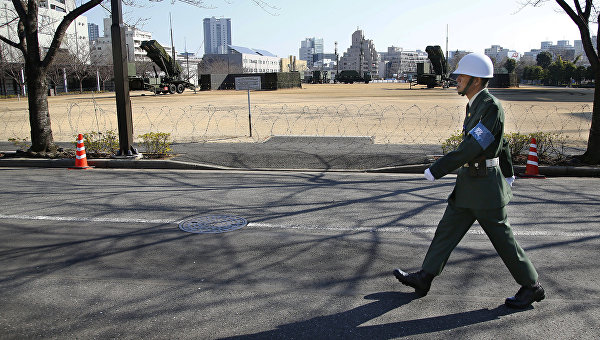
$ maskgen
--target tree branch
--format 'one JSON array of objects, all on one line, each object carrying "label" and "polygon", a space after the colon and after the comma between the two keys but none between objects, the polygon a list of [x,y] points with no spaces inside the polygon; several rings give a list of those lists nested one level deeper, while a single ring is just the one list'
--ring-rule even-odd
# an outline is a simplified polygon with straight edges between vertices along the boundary
[{"label": "tree branch", "polygon": [[[581,27],[581,25],[588,26],[589,19],[589,15],[587,18],[583,17],[583,12],[582,14],[581,9],[577,0],[575,0],[575,5],[576,3],[578,13],[577,13],[563,0],[556,0],[556,2],[565,12],[575,23],[578,27]],[[590,0],[585,0],[588,1],[592,1]]]},{"label": "tree branch", "polygon": [[[578,12],[577,14],[564,0],[556,0],[556,2],[574,22],[579,28],[584,50],[592,67],[595,71],[600,69],[600,60],[597,53],[594,49],[592,44],[590,31],[589,28],[589,12],[585,17],[586,13],[581,12],[581,7],[577,0],[574,1]],[[586,0],[586,11],[590,10],[591,14],[591,4],[592,0]]]},{"label": "tree branch", "polygon": [[24,19],[20,19],[17,26],[17,32],[19,40],[18,47],[23,53],[25,55],[27,52],[26,36],[25,27],[23,20]]},{"label": "tree branch", "polygon": [[9,45],[20,50],[21,50],[20,44],[16,43],[5,37],[1,35],[0,36],[0,40]]},{"label": "tree branch", "polygon": [[[42,62],[41,68],[42,67],[46,69],[56,54],[60,46],[67,29],[74,20],[81,15],[96,6],[102,2],[102,0],[91,0],[87,2],[76,8],[63,17],[62,21],[57,28],[47,53]],[[19,0],[12,0],[17,1]]]},{"label": "tree branch", "polygon": [[25,4],[23,3],[19,0],[12,0],[13,5],[18,15],[22,18],[27,16],[27,12],[25,10]]}]

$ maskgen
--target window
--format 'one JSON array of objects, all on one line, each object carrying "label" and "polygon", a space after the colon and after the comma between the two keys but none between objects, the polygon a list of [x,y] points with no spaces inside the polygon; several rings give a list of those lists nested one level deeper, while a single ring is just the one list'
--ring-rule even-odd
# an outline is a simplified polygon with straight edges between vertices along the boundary
[{"label": "window", "polygon": [[60,12],[65,12],[67,11],[63,8],[58,6],[56,6],[52,4],[50,7],[50,8]]}]

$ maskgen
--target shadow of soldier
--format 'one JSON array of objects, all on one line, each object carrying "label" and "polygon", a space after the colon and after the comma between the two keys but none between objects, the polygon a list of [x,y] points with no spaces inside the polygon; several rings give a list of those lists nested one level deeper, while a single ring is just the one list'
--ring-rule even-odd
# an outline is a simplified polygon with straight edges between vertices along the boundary
[{"label": "shadow of soldier", "polygon": [[396,322],[387,324],[358,327],[363,324],[397,308],[407,304],[420,297],[416,293],[385,292],[365,295],[365,299],[374,301],[345,312],[325,316],[321,316],[306,320],[283,325],[273,330],[252,334],[229,337],[223,339],[269,339],[273,338],[282,339],[302,339],[341,338],[345,339],[360,338],[365,338],[387,339],[443,331],[495,320],[502,316],[518,312],[501,305],[491,310],[486,308],[441,316]]}]

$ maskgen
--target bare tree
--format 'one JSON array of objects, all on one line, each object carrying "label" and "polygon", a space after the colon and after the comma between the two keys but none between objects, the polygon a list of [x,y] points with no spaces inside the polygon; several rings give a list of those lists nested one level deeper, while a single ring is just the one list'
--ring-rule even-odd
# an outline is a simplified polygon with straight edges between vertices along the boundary
[{"label": "bare tree", "polygon": [[112,64],[113,63],[106,65],[101,65],[97,66],[97,69],[98,75],[102,84],[102,91],[106,91],[106,82],[114,78],[114,68]]},{"label": "bare tree", "polygon": [[149,60],[136,60],[135,63],[136,70],[136,74],[142,77],[153,77],[155,76],[154,69],[159,69],[157,65],[153,62]]},{"label": "bare tree", "polygon": [[21,51],[24,59],[25,71],[28,93],[28,99],[31,133],[31,151],[38,152],[52,152],[56,151],[52,132],[47,98],[48,92],[47,72],[57,53],[67,30],[71,23],[79,16],[99,4],[103,0],[90,0],[66,14],[56,29],[49,47],[44,56],[41,49],[39,32],[40,20],[38,1],[29,0],[25,3],[19,0],[11,0],[18,17],[6,18],[12,22],[17,21],[17,34],[18,40],[15,41],[5,36],[0,36],[0,40]]},{"label": "bare tree", "polygon": [[[13,7],[10,15],[3,19],[7,22],[0,22],[0,26],[16,25],[16,34],[12,36],[0,35],[0,40],[21,52],[24,59],[25,76],[28,90],[28,100],[31,134],[31,152],[54,152],[57,148],[54,142],[47,97],[48,93],[48,87],[47,74],[50,66],[53,62],[66,34],[68,28],[76,18],[100,4],[104,0],[83,0],[82,4],[65,15],[56,27],[52,26],[50,47],[45,51],[39,47],[43,32],[42,28],[46,26],[39,14],[39,0],[12,0]],[[267,2],[262,0],[251,0],[257,5],[267,11],[275,8]],[[204,0],[179,0],[198,7],[207,7]],[[132,0],[122,0],[126,2],[135,2]]]},{"label": "bare tree", "polygon": [[69,53],[69,69],[70,73],[78,80],[79,84],[79,90],[81,94],[83,91],[83,81],[92,75],[93,69],[91,64],[90,49],[85,47],[78,47],[74,53]]},{"label": "bare tree", "polygon": [[228,60],[228,55],[212,55],[210,56],[205,56],[199,64],[198,66],[198,70],[200,74],[219,74],[238,73],[242,72],[236,68],[235,72],[231,70]]},{"label": "bare tree", "polygon": [[23,78],[23,73],[24,65],[22,60],[16,59],[12,59],[13,61],[2,62],[2,69],[3,79],[8,79],[12,80],[12,84],[16,84],[16,87],[12,86],[16,95],[25,95],[25,88]]},{"label": "bare tree", "polygon": [[49,66],[47,74],[47,78],[52,88],[57,89],[59,85],[64,83],[65,71],[68,66],[69,60],[69,55],[68,51],[64,50],[58,51],[54,62]]},{"label": "bare tree", "polygon": [[[584,50],[593,71],[595,80],[595,87],[592,118],[590,131],[588,140],[587,149],[584,154],[576,157],[580,161],[591,164],[600,164],[600,58],[598,52],[594,49],[594,45],[592,41],[592,31],[590,31],[590,24],[598,24],[600,16],[596,2],[592,0],[573,0],[572,6],[563,0],[554,0],[577,26],[579,30]],[[539,7],[550,0],[531,0],[523,3],[523,7],[528,6]],[[597,39],[597,46],[600,46],[600,25],[598,25],[598,31],[594,33]]]}]

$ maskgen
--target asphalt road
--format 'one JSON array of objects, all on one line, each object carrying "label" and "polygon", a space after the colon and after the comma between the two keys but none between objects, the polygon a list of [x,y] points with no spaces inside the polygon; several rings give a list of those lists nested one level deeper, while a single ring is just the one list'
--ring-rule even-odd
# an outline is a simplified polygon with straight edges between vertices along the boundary
[{"label": "asphalt road", "polygon": [[[431,292],[421,299],[393,278],[392,269],[418,270],[453,185],[453,176],[431,183],[417,175],[395,174],[141,170],[88,170],[0,168],[0,339],[58,338],[63,339],[146,338],[179,339],[255,338],[306,339],[327,338],[410,339],[596,339],[600,331],[600,285],[598,264],[600,203],[597,178],[517,179],[508,213],[517,238],[537,268],[548,298],[524,311],[513,311],[502,304],[518,288],[479,226],[475,225],[455,250],[442,274],[434,280]],[[178,223],[209,215],[226,215],[247,218],[248,226],[221,234],[198,234],[179,231]]]}]

